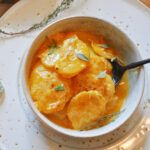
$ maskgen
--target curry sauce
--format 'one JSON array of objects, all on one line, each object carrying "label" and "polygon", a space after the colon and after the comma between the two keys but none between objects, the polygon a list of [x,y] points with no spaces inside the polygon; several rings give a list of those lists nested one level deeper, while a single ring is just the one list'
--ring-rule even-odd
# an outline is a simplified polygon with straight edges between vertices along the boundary
[{"label": "curry sauce", "polygon": [[87,32],[63,32],[52,35],[45,37],[44,41],[38,49],[33,61],[29,78],[29,82],[30,92],[33,100],[35,104],[39,111],[45,115],[48,119],[57,124],[63,127],[78,130],[87,130],[105,125],[111,121],[118,116],[113,116],[109,118],[100,120],[102,118],[106,116],[120,111],[123,104],[128,94],[128,75],[129,74],[125,73],[122,79],[116,88],[112,79],[112,67],[108,59],[113,60],[115,58],[121,59],[116,49],[112,48],[107,42],[102,35],[95,35],[91,33]]}]

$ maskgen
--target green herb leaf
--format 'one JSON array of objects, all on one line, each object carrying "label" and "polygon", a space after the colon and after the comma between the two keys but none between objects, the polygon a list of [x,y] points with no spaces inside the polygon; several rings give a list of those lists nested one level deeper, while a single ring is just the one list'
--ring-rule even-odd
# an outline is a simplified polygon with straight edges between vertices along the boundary
[{"label": "green herb leaf", "polygon": [[49,46],[49,49],[53,49],[57,48],[57,45],[53,44]]},{"label": "green herb leaf", "polygon": [[54,53],[57,47],[56,43],[53,39],[53,44],[49,46],[49,50],[48,55],[50,55]]},{"label": "green herb leaf", "polygon": [[63,85],[59,85],[55,87],[55,91],[63,91],[64,90],[64,86]]},{"label": "green herb leaf", "polygon": [[104,121],[109,121],[110,118],[111,119],[113,120],[110,120],[111,122],[115,120],[117,116],[121,114],[121,113],[125,111],[125,109],[122,110],[122,111],[111,113],[113,114],[109,114],[100,118],[95,122],[90,123],[90,127],[87,127],[81,130],[81,131],[88,130],[92,128],[98,127],[97,126],[98,124]]},{"label": "green herb leaf", "polygon": [[50,55],[54,53],[55,49],[53,48],[49,50],[48,55]]},{"label": "green herb leaf", "polygon": [[83,54],[81,53],[76,53],[76,56],[80,59],[84,61],[89,61],[89,58]]},{"label": "green herb leaf", "polygon": [[55,40],[52,40],[52,43],[49,47],[49,49],[53,49],[57,48],[57,44],[56,44]]},{"label": "green herb leaf", "polygon": [[103,121],[110,119],[114,117],[116,117],[121,114],[121,113],[125,111],[125,109],[122,110],[122,111],[111,113],[113,114],[109,114],[99,119],[98,122]]},{"label": "green herb leaf", "polygon": [[106,44],[99,44],[100,47],[106,49],[110,47]]},{"label": "green herb leaf", "polygon": [[107,74],[106,71],[107,70],[100,72],[97,77],[97,79],[104,78],[105,78],[106,74]]}]

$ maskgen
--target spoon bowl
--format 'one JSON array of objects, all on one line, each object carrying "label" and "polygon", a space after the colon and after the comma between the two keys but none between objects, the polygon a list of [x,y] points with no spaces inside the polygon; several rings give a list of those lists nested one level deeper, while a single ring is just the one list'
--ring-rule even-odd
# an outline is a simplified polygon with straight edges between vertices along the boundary
[{"label": "spoon bowl", "polygon": [[113,69],[112,72],[112,77],[115,84],[116,85],[118,85],[120,81],[121,80],[123,75],[125,72],[126,71],[130,69],[131,69],[141,66],[145,64],[150,63],[150,59],[147,59],[140,61],[128,64],[129,65],[124,66],[120,64],[117,60],[118,59],[113,59],[115,60],[108,60],[111,64]]}]

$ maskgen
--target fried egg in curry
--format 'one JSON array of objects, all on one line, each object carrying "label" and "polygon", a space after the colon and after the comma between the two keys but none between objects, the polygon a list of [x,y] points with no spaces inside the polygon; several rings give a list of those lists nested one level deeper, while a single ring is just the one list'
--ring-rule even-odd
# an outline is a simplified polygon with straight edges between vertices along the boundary
[{"label": "fried egg in curry", "polygon": [[105,40],[103,36],[99,35],[95,35],[91,33],[85,32],[62,32],[64,33],[59,33],[45,37],[44,41],[38,49],[33,61],[29,78],[30,93],[35,105],[40,112],[44,115],[50,120],[59,125],[63,127],[72,129],[77,130],[87,130],[99,127],[105,125],[111,121],[115,116],[109,118],[105,116],[121,111],[120,110],[123,103],[125,99],[128,94],[128,78],[127,74],[124,75],[119,85],[116,88],[112,78],[112,67],[108,59],[110,60],[116,58],[116,57],[120,59],[119,55],[116,49],[112,48]]}]

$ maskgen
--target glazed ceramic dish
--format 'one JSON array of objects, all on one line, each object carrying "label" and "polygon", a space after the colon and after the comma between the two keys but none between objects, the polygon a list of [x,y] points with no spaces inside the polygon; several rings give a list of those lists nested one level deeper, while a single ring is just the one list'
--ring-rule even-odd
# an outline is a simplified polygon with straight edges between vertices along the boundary
[{"label": "glazed ceramic dish", "polygon": [[118,50],[118,52],[122,59],[126,64],[140,60],[141,58],[138,51],[130,39],[121,31],[117,28],[111,24],[103,20],[95,18],[89,17],[70,17],[72,18],[67,18],[53,23],[44,29],[35,39],[27,53],[24,59],[23,72],[23,86],[26,97],[27,100],[33,111],[36,115],[38,120],[46,125],[49,129],[53,129],[60,133],[70,136],[81,138],[85,138],[99,136],[103,135],[112,131],[122,125],[133,113],[136,109],[140,101],[143,92],[144,84],[144,72],[143,68],[141,68],[135,71],[130,71],[129,74],[129,93],[122,108],[123,111],[119,115],[114,121],[106,125],[99,128],[86,131],[76,131],[71,129],[67,129],[57,125],[52,122],[46,118],[43,114],[39,112],[35,106],[31,97],[28,85],[28,79],[32,63],[32,61],[36,52],[38,48],[44,40],[46,35],[52,35],[60,32],[73,31],[81,31],[90,32],[94,34],[99,34],[105,37],[107,41],[109,41],[110,45],[116,49]]}]

